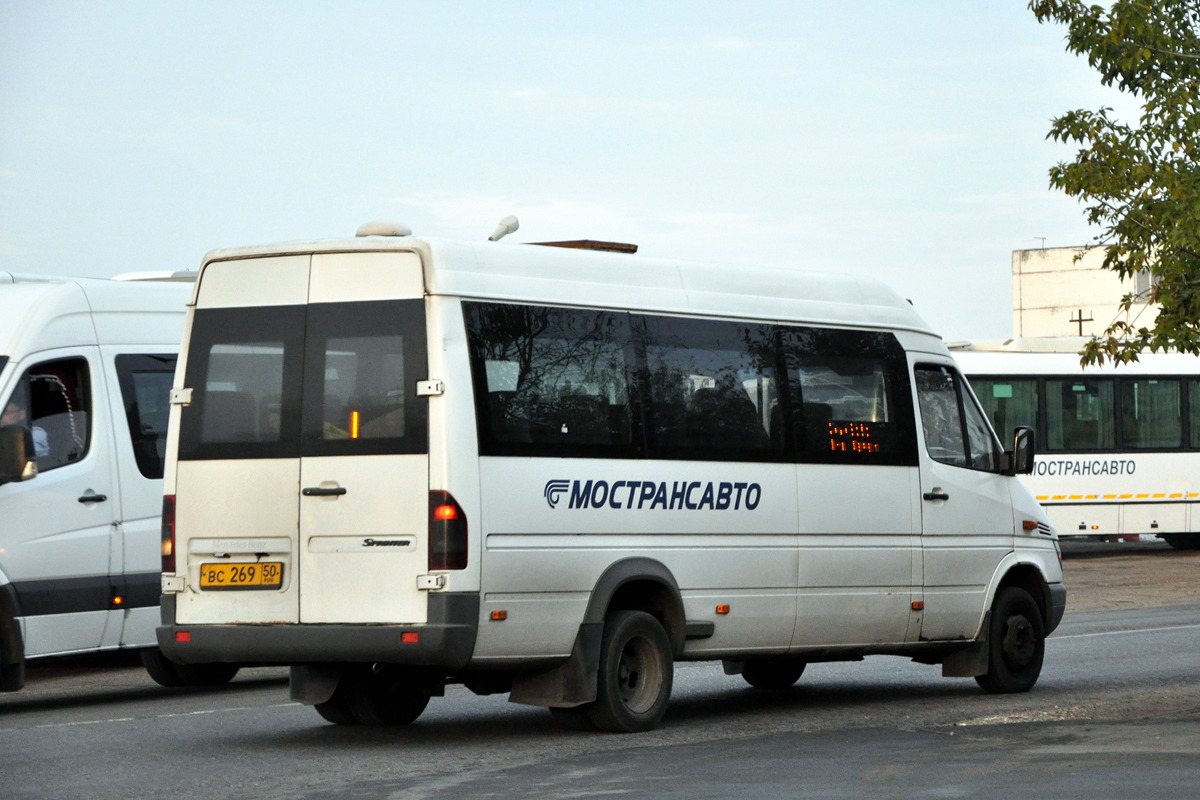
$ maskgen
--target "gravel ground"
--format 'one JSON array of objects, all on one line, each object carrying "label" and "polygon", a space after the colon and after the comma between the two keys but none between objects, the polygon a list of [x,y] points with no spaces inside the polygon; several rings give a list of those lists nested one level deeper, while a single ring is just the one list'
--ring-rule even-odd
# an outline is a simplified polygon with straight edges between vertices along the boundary
[{"label": "gravel ground", "polygon": [[1086,611],[1157,607],[1200,603],[1200,550],[1180,551],[1161,543],[1106,543],[1072,542],[1063,542],[1063,562],[1064,580],[1068,593],[1067,613]]}]

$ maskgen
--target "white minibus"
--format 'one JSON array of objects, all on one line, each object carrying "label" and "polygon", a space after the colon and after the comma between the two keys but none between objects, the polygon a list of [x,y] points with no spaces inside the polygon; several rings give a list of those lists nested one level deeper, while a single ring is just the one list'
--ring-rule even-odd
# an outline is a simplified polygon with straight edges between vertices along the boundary
[{"label": "white minibus", "polygon": [[652,729],[667,709],[675,660],[716,660],[757,688],[790,687],[808,664],[890,653],[934,665],[994,692],[1028,691],[1040,674],[1045,638],[1061,620],[1066,601],[1055,531],[1015,475],[1032,466],[1030,433],[1010,430],[1011,449],[1001,446],[941,341],[903,298],[876,281],[853,277],[691,263],[584,249],[416,238],[387,235],[212,251],[203,260],[173,389],[164,499],[161,648],[176,662],[290,664],[292,696],[338,724],[406,724],[450,683],[549,708],[562,723],[622,732]]},{"label": "white minibus", "polygon": [[975,390],[986,414],[998,430],[1018,425],[1036,429],[1038,450],[1033,471],[1022,479],[1045,509],[1061,536],[1160,537],[1177,549],[1200,549],[1200,357],[1178,352],[1144,353],[1132,364],[1080,367],[1080,353],[1086,338],[1018,338],[953,343],[950,348]]},{"label": "white minibus", "polygon": [[154,643],[160,592],[159,559],[161,497],[170,392],[186,308],[196,273],[133,273],[120,280],[57,278],[0,274],[0,692],[22,688],[27,660],[126,648],[139,650],[152,677],[166,685],[222,683],[238,670],[230,664],[183,666],[165,660]]}]

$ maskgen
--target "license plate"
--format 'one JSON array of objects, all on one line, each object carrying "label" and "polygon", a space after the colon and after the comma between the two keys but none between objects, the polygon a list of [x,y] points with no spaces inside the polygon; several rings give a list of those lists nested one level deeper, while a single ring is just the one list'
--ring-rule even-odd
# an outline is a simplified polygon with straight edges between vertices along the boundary
[{"label": "license plate", "polygon": [[281,588],[283,567],[282,562],[257,562],[253,563],[205,563],[201,565],[200,578],[200,589],[205,590],[268,590]]}]

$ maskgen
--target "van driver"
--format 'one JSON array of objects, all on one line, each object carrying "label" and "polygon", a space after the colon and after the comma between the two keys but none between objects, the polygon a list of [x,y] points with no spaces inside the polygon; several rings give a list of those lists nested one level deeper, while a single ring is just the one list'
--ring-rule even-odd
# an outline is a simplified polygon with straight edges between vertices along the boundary
[{"label": "van driver", "polygon": [[[24,405],[15,395],[7,405],[0,417],[0,427],[17,426],[26,426],[28,422],[28,415]],[[41,427],[34,424],[32,430],[34,445],[34,454],[36,458],[43,458],[49,455],[50,449],[47,432]]]}]

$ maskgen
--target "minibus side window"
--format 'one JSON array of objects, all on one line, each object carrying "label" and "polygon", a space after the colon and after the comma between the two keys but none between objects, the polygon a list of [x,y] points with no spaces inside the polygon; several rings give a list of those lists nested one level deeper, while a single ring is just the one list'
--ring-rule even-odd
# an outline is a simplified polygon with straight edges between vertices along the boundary
[{"label": "minibus side window", "polygon": [[631,355],[628,314],[591,310],[474,302],[463,303],[475,392],[481,455],[499,455],[587,457],[633,457],[635,452],[628,374]]},{"label": "minibus side window", "polygon": [[834,463],[894,465],[916,465],[915,429],[905,353],[893,335],[885,333],[786,326],[781,328],[781,345],[788,375],[787,394],[798,460],[804,463]]},{"label": "minibus side window", "polygon": [[651,457],[698,460],[786,460],[787,455],[781,405],[775,329],[772,325],[637,315],[634,326],[644,349],[649,447]]},{"label": "minibus side window", "polygon": [[115,357],[115,365],[125,410],[134,455],[140,474],[149,479],[162,479],[167,429],[169,415],[169,398],[177,356],[168,354],[158,355],[122,354]]}]

